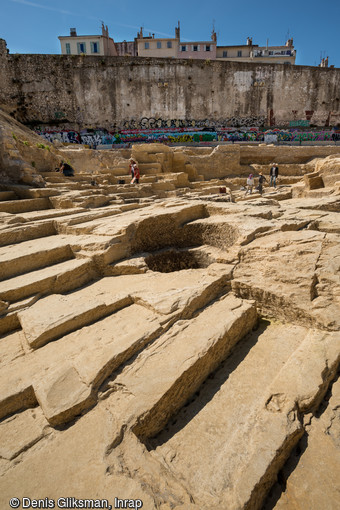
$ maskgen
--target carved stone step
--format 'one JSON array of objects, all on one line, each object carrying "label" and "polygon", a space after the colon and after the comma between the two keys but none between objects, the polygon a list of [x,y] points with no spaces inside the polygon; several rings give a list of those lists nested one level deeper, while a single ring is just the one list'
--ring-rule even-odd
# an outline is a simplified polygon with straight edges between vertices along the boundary
[{"label": "carved stone step", "polygon": [[7,226],[1,229],[0,230],[0,246],[4,246],[39,238],[50,236],[56,234],[56,230],[53,221],[49,220],[50,221],[44,221],[22,225],[22,223],[19,224],[19,226]]},{"label": "carved stone step", "polygon": [[0,212],[16,213],[20,213],[29,211],[33,211],[51,208],[51,204],[48,198],[36,198],[34,199],[24,199],[18,200],[4,201],[0,202]]},{"label": "carved stone step", "polygon": [[17,195],[12,191],[0,191],[0,201],[18,200],[16,199],[18,199]]},{"label": "carved stone step", "polygon": [[[74,399],[75,393],[59,386],[63,366],[66,360],[71,363],[66,370],[74,385],[77,378],[73,369],[79,374],[79,384],[84,390],[83,381],[92,388],[91,393],[86,392],[82,410],[93,403],[93,391],[97,391],[98,385],[117,367],[147,343],[163,328],[168,328],[176,319],[190,317],[199,309],[205,306],[227,288],[231,274],[232,266],[216,265],[209,276],[203,276],[202,270],[181,272],[176,274],[159,274],[139,275],[137,281],[134,275],[106,278],[85,287],[66,296],[56,295],[43,298],[26,310],[19,313],[23,328],[21,343],[39,348],[16,360],[13,352],[14,361],[0,373],[0,386],[2,390],[0,397],[0,417],[36,402],[35,393],[32,389],[33,380],[39,380],[39,387],[44,395],[48,395],[47,386],[60,387],[63,411],[59,418],[53,418],[58,412],[47,416],[55,423],[70,419],[79,411]],[[53,375],[51,382],[46,384],[35,376],[47,366]],[[4,344],[0,343],[0,360],[2,351],[10,340]],[[128,308],[113,312],[124,306]],[[113,313],[105,318],[99,319],[109,313]],[[134,302],[139,305],[126,306]],[[180,287],[179,282],[183,283],[185,288]],[[8,356],[6,347],[4,354]],[[81,389],[79,395],[84,395]]]},{"label": "carved stone step", "polygon": [[[292,449],[303,433],[303,427],[298,414],[316,409],[339,363],[338,357],[340,337],[333,333],[311,332],[304,328],[285,325],[274,325],[251,336],[243,343],[239,343],[232,355],[215,375],[216,380],[211,380],[200,390],[200,399],[181,411],[165,431],[151,442],[157,454],[176,476],[183,480],[201,509],[224,508],[234,510],[242,508],[259,509],[267,492]],[[198,447],[194,438],[200,438]],[[202,400],[206,405],[200,407]]]},{"label": "carved stone step", "polygon": [[65,292],[81,286],[90,281],[95,277],[95,273],[92,261],[86,260],[68,260],[68,261],[60,263],[19,276],[7,280],[0,283],[0,300],[13,302],[38,293],[46,293]]},{"label": "carved stone step", "polygon": [[27,241],[16,245],[0,248],[0,273],[4,281],[15,276],[56,264],[74,258],[74,254],[67,239],[60,239],[59,236],[53,236],[45,238],[42,243],[40,240],[34,241]]},{"label": "carved stone step", "polygon": [[125,371],[115,379],[115,384],[123,386],[133,397],[128,399],[123,403],[122,416],[132,426],[135,433],[140,438],[152,437],[163,428],[171,416],[182,407],[185,403],[195,392],[206,378],[227,356],[236,343],[253,328],[257,320],[256,308],[253,303],[241,300],[230,295],[206,308],[196,317],[187,323],[185,322],[176,325],[165,334],[137,359],[134,365]]},{"label": "carved stone step", "polygon": [[82,292],[77,292],[66,296],[55,294],[40,300],[28,309],[18,313],[19,320],[28,344],[35,349],[44,345],[48,342],[63,336],[74,330],[80,329],[85,326],[100,319],[105,316],[112,314],[115,310],[132,303],[131,297],[122,295],[112,296],[102,299],[94,297],[91,299],[87,294],[82,300]]}]

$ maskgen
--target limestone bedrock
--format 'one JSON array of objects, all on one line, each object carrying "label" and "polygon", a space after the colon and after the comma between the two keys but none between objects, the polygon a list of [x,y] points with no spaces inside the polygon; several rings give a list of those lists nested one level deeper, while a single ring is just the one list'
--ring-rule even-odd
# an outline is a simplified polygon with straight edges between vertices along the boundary
[{"label": "limestone bedrock", "polygon": [[[13,183],[0,190],[0,507],[6,509],[12,497],[37,499],[69,497],[100,499],[142,499],[144,509],[181,510],[338,509],[340,486],[339,445],[340,277],[340,221],[339,156],[330,152],[270,147],[203,150],[168,148],[155,144],[98,156],[98,189],[89,183],[85,155],[79,150],[71,161],[82,166],[72,179],[39,169],[45,188]],[[245,197],[240,187],[251,165],[265,166],[274,158],[285,167],[279,187]],[[128,172],[127,161],[132,152],[143,166],[145,182],[137,186],[116,182]],[[216,164],[212,181],[205,180],[211,163]],[[231,165],[220,179],[224,163]],[[59,155],[52,151],[45,164]]]}]

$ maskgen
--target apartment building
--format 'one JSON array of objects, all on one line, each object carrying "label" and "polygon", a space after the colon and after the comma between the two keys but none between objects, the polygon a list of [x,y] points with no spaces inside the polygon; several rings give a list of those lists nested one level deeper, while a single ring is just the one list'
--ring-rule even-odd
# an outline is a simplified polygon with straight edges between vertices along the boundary
[{"label": "apartment building", "polygon": [[198,59],[216,59],[216,33],[213,31],[210,41],[196,41],[184,42],[180,40],[180,22],[175,29],[175,38],[155,38],[155,34],[150,34],[146,37],[143,33],[143,29],[141,28],[137,35],[137,50],[138,56],[144,57],[175,58]]},{"label": "apartment building", "polygon": [[102,23],[102,35],[77,35],[76,28],[70,28],[70,36],[59,36],[58,38],[60,42],[62,55],[78,55],[82,54],[86,55],[117,56],[118,54],[113,39],[109,35],[107,26],[105,27]]},{"label": "apartment building", "polygon": [[215,31],[213,29],[211,36],[211,41],[179,42],[178,58],[203,59],[215,60],[217,55],[217,36]]},{"label": "apartment building", "polygon": [[260,46],[252,43],[252,38],[247,38],[246,44],[217,46],[217,36],[215,30],[212,31],[210,40],[202,41],[181,41],[180,36],[180,22],[175,29],[175,37],[158,38],[153,34],[144,35],[142,27],[133,41],[115,42],[109,35],[107,26],[102,25],[102,34],[97,36],[78,36],[74,28],[70,28],[70,36],[59,36],[62,54],[76,54],[118,56],[128,56],[170,58],[216,60],[240,62],[295,64],[296,54],[292,38],[287,40],[286,44],[281,46],[269,46],[267,41],[267,46]]},{"label": "apartment building", "polygon": [[136,43],[137,41],[137,55],[141,57],[148,57],[171,58],[176,58],[178,54],[179,40],[179,25],[175,29],[175,38],[155,38],[155,34],[150,33],[146,37],[143,33],[143,29],[142,26],[140,30],[137,34]]},{"label": "apartment building", "polygon": [[217,47],[216,59],[227,61],[244,62],[272,63],[295,64],[296,54],[293,44],[293,39],[288,39],[284,46],[269,46],[268,44],[265,46],[259,46],[252,43],[252,38],[248,37],[246,45],[218,46]]}]

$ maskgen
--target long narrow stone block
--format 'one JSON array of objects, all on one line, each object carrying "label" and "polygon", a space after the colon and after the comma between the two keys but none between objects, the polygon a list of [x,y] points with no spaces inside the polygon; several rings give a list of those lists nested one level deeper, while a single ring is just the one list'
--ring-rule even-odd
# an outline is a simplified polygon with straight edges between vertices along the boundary
[{"label": "long narrow stone block", "polygon": [[17,198],[16,194],[12,191],[0,191],[0,201],[6,201],[13,200],[17,199]]},{"label": "long narrow stone block", "polygon": [[65,292],[81,286],[94,278],[95,274],[92,262],[87,260],[75,260],[77,259],[64,262],[20,276],[12,278],[0,283],[0,299],[12,302],[37,293]]},{"label": "long narrow stone block", "polygon": [[56,234],[56,230],[53,221],[49,221],[41,222],[27,225],[23,228],[22,224],[18,226],[9,227],[5,229],[1,229],[0,234],[0,246],[4,246],[39,238],[50,236]]},{"label": "long narrow stone block", "polygon": [[18,200],[4,201],[0,202],[0,212],[17,213],[45,209],[49,209],[51,206],[50,202],[48,198],[37,198],[33,199],[26,199]]},{"label": "long narrow stone block", "polygon": [[[155,452],[169,462],[171,471],[186,482],[191,492],[202,508],[227,508],[233,510],[244,508],[259,509],[266,494],[292,449],[304,432],[300,413],[315,410],[323,396],[330,381],[335,374],[339,361],[339,336],[335,333],[327,333],[316,331],[309,333],[307,329],[288,325],[273,325],[259,335],[256,343],[254,336],[249,338],[244,346],[239,343],[233,354],[226,362],[210,385],[218,388],[218,392],[206,388],[207,393],[202,392],[200,398],[204,401],[207,395],[213,395],[202,408],[194,403],[187,410],[188,421],[183,411],[176,416],[176,420],[180,425],[176,431],[175,425],[168,435],[166,431],[155,439]],[[200,449],[193,438],[200,438]],[[209,462],[214,455],[214,463]]]},{"label": "long narrow stone block", "polygon": [[45,249],[44,249],[36,243],[30,242],[30,246],[22,246],[22,242],[20,245],[9,248],[0,248],[0,274],[2,279],[6,279],[38,269],[68,260],[74,258],[74,255],[69,245],[65,243],[55,243],[59,240],[55,235],[53,239],[49,238],[45,240]]},{"label": "long narrow stone block", "polygon": [[84,341],[88,341],[88,348],[81,351],[74,359],[74,365],[80,375],[84,381],[95,389],[115,370],[163,331],[158,315],[147,309],[138,305],[134,304],[98,322],[95,327],[91,326],[82,330],[82,336]]},{"label": "long narrow stone block", "polygon": [[126,306],[132,302],[130,297],[122,295],[112,296],[111,302],[107,303],[95,297],[91,299],[87,296],[83,300],[81,294],[76,293],[75,295],[52,295],[40,300],[28,309],[18,313],[19,320],[25,335],[27,341],[32,348],[36,349],[42,346],[48,342],[93,322],[94,322],[117,309]]},{"label": "long narrow stone block", "polygon": [[148,350],[147,355],[141,357],[127,373],[123,373],[116,379],[116,383],[124,385],[134,398],[128,402],[125,412],[128,419],[134,422],[134,432],[141,438],[149,437],[155,435],[178,409],[183,406],[188,398],[194,393],[204,380],[228,354],[233,347],[255,324],[257,320],[256,306],[252,303],[241,300],[232,295],[230,295],[207,308],[200,314],[189,322],[183,322],[175,326]]}]

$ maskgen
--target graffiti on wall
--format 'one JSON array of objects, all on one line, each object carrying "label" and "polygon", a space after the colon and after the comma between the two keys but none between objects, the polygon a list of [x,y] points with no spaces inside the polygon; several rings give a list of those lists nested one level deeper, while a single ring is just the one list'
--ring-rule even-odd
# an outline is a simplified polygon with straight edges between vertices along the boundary
[{"label": "graffiti on wall", "polygon": [[83,144],[92,147],[97,147],[98,145],[111,146],[134,143],[185,143],[231,142],[264,142],[268,143],[285,142],[328,141],[338,141],[340,138],[340,132],[335,130],[321,131],[307,131],[274,129],[262,131],[257,127],[245,128],[225,127],[218,129],[196,127],[189,129],[182,127],[167,128],[143,129],[127,129],[117,132],[112,132],[101,128],[95,129],[86,129],[78,132],[71,130],[61,130],[49,128],[38,130],[35,132],[50,142],[57,140],[62,143],[67,144]]},{"label": "graffiti on wall", "polygon": [[78,132],[71,130],[51,130],[47,129],[42,131],[40,130],[36,130],[37,134],[45,138],[47,141],[52,142],[55,140],[57,140],[62,143],[78,143],[78,144],[82,143],[80,138],[80,134]]},{"label": "graffiti on wall", "polygon": [[118,129],[142,129],[181,128],[198,128],[202,129],[207,128],[217,130],[229,126],[240,127],[244,126],[251,127],[263,127],[266,121],[266,117],[252,116],[250,117],[234,117],[220,120],[204,119],[197,120],[191,119],[166,119],[150,117],[151,118],[145,117],[139,120],[133,119],[123,121],[120,126],[114,126]]},{"label": "graffiti on wall", "polygon": [[310,125],[310,121],[308,120],[294,120],[289,122],[289,127],[309,127]]},{"label": "graffiti on wall", "polygon": [[266,134],[268,133],[264,134],[264,142],[267,143],[276,143],[278,140],[278,135],[276,134]]}]

